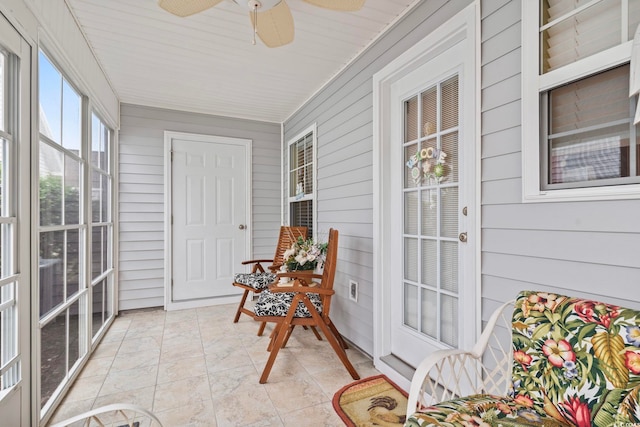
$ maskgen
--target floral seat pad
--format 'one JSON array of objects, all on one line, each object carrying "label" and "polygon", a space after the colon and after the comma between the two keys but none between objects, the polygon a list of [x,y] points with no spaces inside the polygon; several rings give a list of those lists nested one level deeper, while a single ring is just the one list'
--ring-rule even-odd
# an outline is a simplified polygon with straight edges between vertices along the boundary
[{"label": "floral seat pad", "polygon": [[257,291],[261,291],[265,289],[269,284],[273,283],[276,279],[276,274],[264,272],[265,273],[243,273],[235,274],[234,278],[234,282],[240,284],[251,287]]},{"label": "floral seat pad", "polygon": [[539,410],[533,408],[530,401],[520,401],[510,398],[484,394],[477,394],[447,401],[436,405],[425,408],[409,417],[404,427],[418,427],[435,426],[458,427],[524,426],[535,426],[566,427],[566,424],[548,416]]},{"label": "floral seat pad", "polygon": [[[297,293],[289,292],[278,292],[274,293],[267,290],[260,293],[258,300],[254,307],[254,311],[257,316],[279,316],[284,317],[287,313],[294,297]],[[309,299],[319,313],[322,313],[322,302],[318,294],[310,293],[306,293]],[[311,317],[311,314],[306,306],[300,301],[295,311],[294,317]]]}]

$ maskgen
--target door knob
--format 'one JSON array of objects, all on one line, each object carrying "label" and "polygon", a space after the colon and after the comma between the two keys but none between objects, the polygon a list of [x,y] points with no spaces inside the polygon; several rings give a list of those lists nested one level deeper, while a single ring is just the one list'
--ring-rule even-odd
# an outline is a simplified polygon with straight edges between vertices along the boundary
[{"label": "door knob", "polygon": [[240,230],[244,230],[246,227],[245,225],[241,224],[240,223],[239,228]]},{"label": "door knob", "polygon": [[459,234],[459,240],[464,243],[465,242],[467,242],[467,232],[463,232]]}]

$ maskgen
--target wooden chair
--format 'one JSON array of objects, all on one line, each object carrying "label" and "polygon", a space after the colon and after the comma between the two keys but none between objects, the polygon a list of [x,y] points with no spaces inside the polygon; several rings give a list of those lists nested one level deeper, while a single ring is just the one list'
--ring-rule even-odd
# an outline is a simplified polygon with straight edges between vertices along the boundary
[{"label": "wooden chair", "polygon": [[[262,322],[273,322],[275,326],[268,349],[271,352],[260,379],[261,384],[265,384],[279,351],[286,343],[294,327],[299,325],[305,327],[318,327],[323,333],[345,367],[354,379],[359,379],[359,375],[349,360],[345,351],[346,343],[329,317],[331,298],[335,292],[333,286],[336,268],[338,244],[338,230],[330,229],[326,259],[322,275],[311,272],[299,271],[277,274],[281,278],[288,278],[292,281],[285,284],[276,282],[270,285],[267,290],[261,293],[254,308],[254,320]],[[320,279],[320,284],[314,281]]]},{"label": "wooden chair", "polygon": [[[241,265],[247,265],[254,264],[251,273],[240,273],[235,275],[233,285],[244,290],[244,292],[234,318],[234,323],[237,323],[242,313],[246,314],[253,317],[253,312],[245,307],[246,300],[250,292],[257,294],[261,292],[276,279],[276,273],[284,263],[283,253],[290,248],[299,236],[306,240],[308,231],[307,227],[301,227],[281,226],[276,250],[273,259],[263,259],[243,261]],[[262,323],[260,327],[257,335],[261,336],[264,330],[266,323]],[[272,263],[266,268],[270,271],[266,272],[263,263]]]}]

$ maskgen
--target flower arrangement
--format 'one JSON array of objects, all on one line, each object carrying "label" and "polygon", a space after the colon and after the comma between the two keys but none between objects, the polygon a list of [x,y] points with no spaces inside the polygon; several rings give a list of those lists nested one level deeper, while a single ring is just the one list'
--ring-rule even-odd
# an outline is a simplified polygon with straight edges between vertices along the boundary
[{"label": "flower arrangement", "polygon": [[418,184],[429,178],[434,178],[439,184],[446,174],[445,165],[445,160],[447,155],[443,150],[430,147],[424,148],[409,158],[405,165],[411,170],[411,175],[415,183]]},{"label": "flower arrangement", "polygon": [[322,265],[326,255],[327,247],[327,243],[318,243],[311,239],[304,240],[302,237],[298,237],[297,241],[283,254],[284,259],[284,263],[283,267],[288,271],[305,270],[313,270],[318,264]]}]

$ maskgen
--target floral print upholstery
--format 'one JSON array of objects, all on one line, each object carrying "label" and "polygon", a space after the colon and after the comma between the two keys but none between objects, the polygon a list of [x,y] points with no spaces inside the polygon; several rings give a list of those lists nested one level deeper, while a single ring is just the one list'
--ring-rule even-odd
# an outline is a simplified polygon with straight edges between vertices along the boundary
[{"label": "floral print upholstery", "polygon": [[589,426],[640,425],[640,367],[640,311],[594,301],[541,292],[521,292],[516,301],[513,317],[512,341],[513,345],[512,386],[509,396],[502,397],[478,395],[445,402],[426,408],[409,418],[405,426],[416,427],[430,426],[549,425]]},{"label": "floral print upholstery", "polygon": [[251,287],[257,291],[261,291],[267,288],[269,284],[273,283],[276,279],[276,274],[268,272],[262,273],[241,273],[235,274],[234,278],[234,282],[240,284]]},{"label": "floral print upholstery", "polygon": [[[268,289],[260,293],[258,300],[254,307],[254,311],[257,316],[286,316],[293,299],[296,294],[292,292],[271,292]],[[305,317],[311,317],[311,314],[306,306],[300,300],[293,316],[298,318]],[[318,294],[312,293],[307,293],[308,298],[319,313],[322,313],[322,301]]]}]

